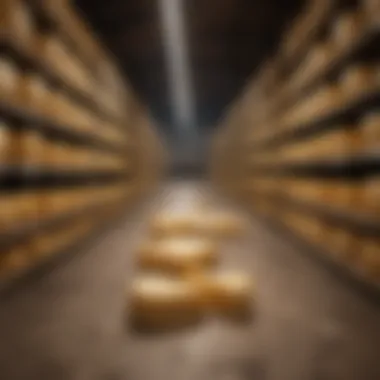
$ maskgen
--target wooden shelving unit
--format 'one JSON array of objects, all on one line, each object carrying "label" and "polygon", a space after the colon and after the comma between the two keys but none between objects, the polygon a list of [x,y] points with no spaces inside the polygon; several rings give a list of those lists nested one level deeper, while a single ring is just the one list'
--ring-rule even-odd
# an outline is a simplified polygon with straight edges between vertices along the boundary
[{"label": "wooden shelving unit", "polygon": [[155,184],[163,171],[164,147],[146,110],[131,91],[128,82],[119,71],[86,23],[67,0],[0,0],[0,138],[3,146],[0,155],[0,244],[2,251],[0,258],[0,283],[20,277],[71,247],[77,246],[77,242],[103,228],[113,217]]},{"label": "wooden shelving unit", "polygon": [[[310,0],[283,41],[276,56],[264,64],[226,116],[214,141],[212,173],[215,182],[228,193],[255,210],[266,215],[325,254],[327,258],[357,277],[379,287],[380,280],[380,56],[377,47],[380,41],[380,6],[372,0],[318,2]],[[277,63],[270,77],[265,76],[266,68],[272,61]],[[340,230],[338,239],[333,234],[333,230]]]},{"label": "wooden shelving unit", "polygon": [[[132,145],[132,142],[128,140],[116,142],[109,142],[100,136],[90,132],[84,131],[76,130],[71,126],[66,124],[62,121],[53,120],[30,109],[23,108],[18,105],[7,103],[7,101],[0,99],[0,111],[3,118],[8,117],[14,120],[30,125],[30,128],[35,127],[39,129],[42,132],[55,135],[60,138],[71,142],[75,142],[94,147],[97,147],[98,149],[117,153],[120,153]],[[123,132],[119,135],[122,136]]]}]

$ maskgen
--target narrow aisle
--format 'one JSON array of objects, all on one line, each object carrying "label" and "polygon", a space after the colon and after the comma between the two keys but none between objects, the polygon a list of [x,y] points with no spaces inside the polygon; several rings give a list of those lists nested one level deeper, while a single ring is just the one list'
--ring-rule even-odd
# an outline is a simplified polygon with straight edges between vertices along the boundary
[{"label": "narrow aisle", "polygon": [[193,181],[177,181],[164,186],[155,197],[104,237],[100,236],[87,251],[64,261],[43,278],[30,281],[0,300],[0,379],[131,380],[222,380],[226,379],[291,380],[358,380],[378,380],[380,376],[378,345],[380,341],[380,307],[344,283],[323,267],[252,217],[248,236],[238,241],[232,241],[223,245],[222,262],[228,268],[241,268],[250,273],[257,286],[257,293],[255,317],[249,325],[237,325],[212,317],[193,329],[176,334],[152,336],[140,336],[129,332],[126,320],[126,308],[125,286],[134,274],[134,249],[144,235],[148,219],[160,209],[186,207],[195,199],[202,199],[223,208],[228,207],[204,184]]}]

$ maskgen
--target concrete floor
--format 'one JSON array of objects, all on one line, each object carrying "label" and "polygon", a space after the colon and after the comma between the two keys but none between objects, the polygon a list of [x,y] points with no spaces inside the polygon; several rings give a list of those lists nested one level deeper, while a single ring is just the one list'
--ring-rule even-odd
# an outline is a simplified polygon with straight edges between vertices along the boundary
[{"label": "concrete floor", "polygon": [[134,248],[145,232],[147,218],[158,209],[167,206],[184,195],[201,197],[215,201],[216,197],[201,184],[181,181],[168,185],[135,216],[122,223],[105,236],[96,240],[88,250],[63,261],[42,278],[35,278],[19,286],[0,300],[0,379],[57,380],[247,380],[380,380],[380,303],[366,297],[287,241],[252,217],[249,236],[225,245],[222,253],[224,265],[231,268],[241,268],[250,273],[257,284],[256,310],[254,319],[247,325],[236,324],[210,316],[201,324],[191,329],[173,334],[149,336],[131,333],[127,325],[125,287],[133,274]]}]

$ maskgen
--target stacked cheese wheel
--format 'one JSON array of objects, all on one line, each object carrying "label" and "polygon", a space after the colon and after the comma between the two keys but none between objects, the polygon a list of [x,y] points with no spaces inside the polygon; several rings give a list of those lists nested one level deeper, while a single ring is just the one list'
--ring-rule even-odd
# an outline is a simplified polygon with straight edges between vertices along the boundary
[{"label": "stacked cheese wheel", "polygon": [[233,215],[216,212],[206,212],[197,214],[180,215],[164,214],[154,219],[151,225],[152,238],[140,246],[137,257],[137,262],[140,273],[133,281],[131,295],[131,315],[134,326],[157,329],[181,327],[200,320],[208,312],[221,312],[235,316],[246,315],[250,308],[251,292],[251,283],[249,277],[242,273],[236,272],[220,272],[214,269],[219,260],[217,237],[228,236],[237,236],[243,232],[244,226],[242,220]]}]

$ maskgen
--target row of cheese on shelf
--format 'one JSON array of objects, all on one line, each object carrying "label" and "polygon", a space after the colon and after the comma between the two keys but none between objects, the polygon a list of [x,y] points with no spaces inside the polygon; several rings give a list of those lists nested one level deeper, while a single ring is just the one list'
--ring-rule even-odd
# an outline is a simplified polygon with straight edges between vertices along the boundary
[{"label": "row of cheese on shelf", "polygon": [[104,151],[76,145],[71,145],[63,141],[57,141],[46,138],[37,128],[23,129],[12,128],[6,123],[0,120],[0,138],[1,142],[0,161],[0,165],[11,165],[23,167],[36,167],[41,166],[44,168],[72,170],[106,170],[125,169],[128,163],[127,158],[122,155]]},{"label": "row of cheese on shelf", "polygon": [[357,45],[371,33],[375,35],[378,31],[380,17],[378,0],[370,0],[364,1],[357,11],[347,11],[339,15],[333,23],[331,32],[325,41],[317,43],[312,47],[298,68],[288,81],[283,85],[279,95],[272,97],[271,106],[274,110],[279,107],[277,106],[296,94],[304,87],[313,82],[320,73],[323,75],[331,64],[338,61],[339,59],[344,60],[347,53]]},{"label": "row of cheese on shelf", "polygon": [[60,124],[61,127],[71,131],[95,136],[109,143],[120,144],[127,139],[126,134],[110,123],[98,118],[93,112],[81,106],[64,93],[49,87],[47,81],[39,75],[32,73],[23,73],[11,59],[4,57],[0,57],[0,99],[12,106],[19,107],[21,111],[26,111]]},{"label": "row of cheese on shelf", "polygon": [[261,141],[272,138],[283,131],[296,129],[305,124],[321,120],[331,115],[345,107],[352,107],[353,103],[380,90],[380,68],[378,64],[366,65],[353,65],[345,70],[336,84],[331,84],[325,85],[313,93],[304,98],[288,110],[276,120],[269,120],[251,132],[249,140],[252,142]]},{"label": "row of cheese on shelf", "polygon": [[102,186],[83,188],[59,189],[45,193],[43,204],[40,212],[44,215],[55,216],[63,213],[74,212],[80,208],[86,208],[96,206],[96,204],[101,204],[116,202],[120,202],[128,197],[133,190],[130,183],[120,183]]},{"label": "row of cheese on shelf", "polygon": [[329,222],[324,219],[318,217],[312,213],[293,208],[291,204],[284,204],[275,202],[266,192],[259,195],[255,194],[247,199],[257,209],[264,214],[270,216],[284,225],[297,236],[301,237],[310,243],[321,249],[333,259],[350,270],[371,281],[380,282],[380,241],[379,237],[373,236],[365,236],[348,229],[344,226]]},{"label": "row of cheese on shelf", "polygon": [[364,95],[380,89],[380,67],[376,64],[370,65],[357,65],[350,67],[344,71],[336,85],[326,85],[304,99],[289,110],[285,114],[280,122],[279,128],[290,129],[300,124],[309,122],[317,118],[322,118],[334,112],[341,107],[358,99]]},{"label": "row of cheese on shelf", "polygon": [[125,106],[128,102],[130,94],[130,90],[126,88],[126,84],[113,62],[107,58],[104,50],[97,42],[87,24],[77,14],[69,2],[64,0],[56,1],[52,4],[50,0],[42,1],[44,12],[55,22],[60,35],[66,36],[70,43],[75,45],[76,54],[80,55],[88,71],[94,74],[97,84],[95,89],[90,94],[95,101],[107,112],[118,117],[124,118],[125,114]]},{"label": "row of cheese on shelf", "polygon": [[90,29],[87,23],[79,15],[74,8],[73,4],[65,0],[40,0],[38,3],[39,9],[50,22],[54,24],[54,28],[60,36],[64,36],[81,59],[85,65],[87,70],[93,73],[96,78],[103,84],[104,64],[110,64],[106,58],[105,53]]},{"label": "row of cheese on shelf", "polygon": [[277,195],[298,202],[305,202],[311,205],[319,206],[327,211],[346,213],[353,216],[362,216],[374,220],[380,220],[380,176],[375,176],[359,181],[329,180],[307,179],[283,177],[269,177],[257,178],[248,182],[248,184],[244,186],[247,191],[252,190],[261,194],[268,194]]},{"label": "row of cheese on shelf", "polygon": [[292,231],[318,247],[331,256],[341,264],[347,267],[352,271],[360,275],[373,281],[380,282],[380,239],[377,237],[369,237],[360,235],[342,227],[330,224],[309,214],[299,213],[292,209],[282,210],[280,218],[282,223]]},{"label": "row of cheese on shelf", "polygon": [[88,235],[94,226],[95,220],[87,217],[85,220],[83,217],[67,224],[63,227],[34,236],[11,247],[3,251],[0,260],[0,282],[8,281],[23,275],[29,270],[35,268],[53,255],[57,254],[70,247],[76,242]]},{"label": "row of cheese on shelf", "polygon": [[80,215],[73,220],[68,220],[63,223],[48,229],[43,229],[32,236],[22,240],[7,248],[2,250],[2,254],[0,258],[0,282],[5,282],[16,278],[37,267],[56,255],[61,253],[79,243],[93,232],[107,220],[119,211],[120,203],[117,198],[108,203],[104,203],[104,208],[97,210],[93,213]]},{"label": "row of cheese on shelf", "polygon": [[79,89],[84,90],[89,93],[94,90],[94,86],[93,79],[81,64],[80,60],[71,54],[68,46],[61,40],[57,36],[56,38],[39,33],[37,23],[32,12],[23,0],[6,0],[2,2],[4,22],[2,26],[11,43],[15,44],[29,54],[35,55],[39,60],[44,61],[61,77],[68,81],[70,85],[79,86]]},{"label": "row of cheese on shelf", "polygon": [[355,155],[375,153],[380,147],[380,113],[376,111],[365,115],[359,122],[357,126],[341,126],[337,129],[330,130],[311,137],[305,140],[290,142],[275,149],[251,155],[253,164],[276,164],[295,163],[299,162],[304,163],[316,161],[325,161],[337,159],[346,159]]},{"label": "row of cheese on shelf", "polygon": [[13,231],[20,227],[28,226],[34,223],[39,223],[49,219],[69,214],[88,210],[95,207],[101,206],[109,202],[113,202],[120,201],[127,198],[132,190],[127,184],[119,183],[92,187],[87,186],[66,188],[46,189],[31,189],[20,192],[8,193],[0,193],[0,227],[3,237],[8,231]]},{"label": "row of cheese on shelf", "polygon": [[64,43],[57,38],[46,36],[43,39],[41,36],[39,53],[44,59],[43,61],[46,67],[55,72],[68,83],[68,85],[74,88],[77,86],[100,107],[101,111],[103,111],[108,115],[122,119],[123,115],[123,110],[122,106],[116,97],[112,88],[103,84],[97,82],[86,72],[82,66],[78,65],[79,61],[69,54]]},{"label": "row of cheese on shelf", "polygon": [[371,32],[375,33],[373,24],[377,21],[373,18],[373,14],[360,9],[359,10],[346,12],[338,16],[333,25],[331,33],[324,42],[320,42],[311,49],[290,81],[288,90],[293,91],[297,91],[320,73],[328,67],[330,63],[339,59],[344,59],[344,53],[353,48],[363,38],[365,38],[366,34]]},{"label": "row of cheese on shelf", "polygon": [[118,101],[107,88],[101,85],[91,73],[82,63],[80,59],[72,52],[69,45],[64,41],[63,36],[46,34],[38,31],[37,23],[31,11],[24,1],[20,0],[6,0],[1,3],[0,8],[4,21],[2,24],[3,33],[7,35],[11,43],[15,45],[40,65],[46,67],[49,72],[52,72],[64,81],[72,88],[80,91],[93,99],[101,109],[111,114],[122,115],[123,111]]}]

